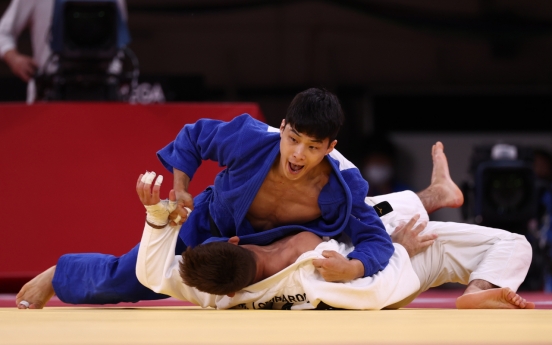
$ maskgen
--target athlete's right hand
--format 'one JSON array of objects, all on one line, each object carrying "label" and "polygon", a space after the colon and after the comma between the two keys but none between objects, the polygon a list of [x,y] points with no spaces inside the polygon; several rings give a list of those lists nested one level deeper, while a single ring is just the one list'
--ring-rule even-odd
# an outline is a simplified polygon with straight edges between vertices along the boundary
[{"label": "athlete's right hand", "polygon": [[187,220],[190,211],[194,209],[193,198],[191,194],[184,190],[175,190],[177,206],[176,210],[177,214],[172,213],[170,217],[171,219],[170,225],[175,226],[178,224],[182,224]]}]

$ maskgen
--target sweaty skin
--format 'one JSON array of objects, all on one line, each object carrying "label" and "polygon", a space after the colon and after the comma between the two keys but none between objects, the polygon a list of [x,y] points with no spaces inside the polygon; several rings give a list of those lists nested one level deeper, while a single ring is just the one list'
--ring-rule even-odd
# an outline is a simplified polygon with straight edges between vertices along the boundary
[{"label": "sweaty skin", "polygon": [[266,177],[251,205],[246,217],[255,229],[260,230],[267,230],[279,226],[290,224],[301,224],[317,218],[322,215],[318,205],[318,197],[324,185],[327,183],[331,169],[328,162],[324,160],[315,169],[311,170],[312,177],[307,176],[306,179],[301,179],[294,181],[287,179],[281,174],[280,169],[281,165],[276,161]]},{"label": "sweaty skin", "polygon": [[[285,237],[266,246],[250,245],[240,245],[244,248],[253,252],[256,260],[257,269],[257,273],[253,282],[256,283],[273,275],[284,269],[294,263],[301,254],[315,249],[317,245],[321,243],[322,239],[313,233],[307,232],[302,232],[297,234]],[[234,236],[228,242],[238,245],[239,237]]]}]

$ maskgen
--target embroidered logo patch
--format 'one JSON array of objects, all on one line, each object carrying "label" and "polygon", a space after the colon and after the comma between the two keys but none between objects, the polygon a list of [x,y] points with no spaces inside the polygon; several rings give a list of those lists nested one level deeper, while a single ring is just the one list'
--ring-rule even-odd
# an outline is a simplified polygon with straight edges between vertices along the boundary
[{"label": "embroidered logo patch", "polygon": [[381,202],[373,206],[377,213],[379,217],[381,217],[393,211],[393,209],[390,204],[386,201]]}]

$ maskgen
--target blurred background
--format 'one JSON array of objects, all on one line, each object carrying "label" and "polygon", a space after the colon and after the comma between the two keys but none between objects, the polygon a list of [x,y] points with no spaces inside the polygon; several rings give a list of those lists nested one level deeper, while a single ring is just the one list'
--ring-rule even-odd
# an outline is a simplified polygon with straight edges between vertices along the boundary
[{"label": "blurred background", "polygon": [[[325,87],[339,96],[346,114],[346,124],[338,139],[338,149],[359,167],[375,191],[387,192],[404,189],[421,190],[429,184],[431,172],[431,147],[437,140],[444,143],[453,180],[464,189],[466,204],[460,209],[441,210],[431,215],[432,220],[467,222],[500,227],[527,235],[534,248],[534,265],[523,289],[552,289],[552,280],[546,282],[550,269],[551,218],[552,144],[552,2],[547,0],[344,0],[308,1],[280,0],[128,0],[126,6],[129,40],[125,47],[125,58],[130,60],[123,97],[114,101],[145,104],[191,102],[252,102],[257,104],[269,125],[278,126],[294,94],[310,87]],[[0,63],[0,103],[23,103],[27,98],[27,84],[14,75],[6,63]],[[17,40],[20,53],[32,55],[32,34],[26,28]],[[60,100],[115,100],[88,97],[82,93],[62,96]],[[5,12],[11,1],[0,0],[0,12]],[[63,51],[58,62],[63,64]]]}]

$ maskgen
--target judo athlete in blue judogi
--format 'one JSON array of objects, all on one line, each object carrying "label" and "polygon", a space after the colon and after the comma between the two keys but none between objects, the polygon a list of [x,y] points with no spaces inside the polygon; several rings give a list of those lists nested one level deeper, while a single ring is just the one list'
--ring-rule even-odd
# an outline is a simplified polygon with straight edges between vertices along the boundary
[{"label": "judo athlete in blue judogi", "polygon": [[[318,270],[326,281],[346,281],[375,274],[385,268],[394,251],[393,244],[375,209],[364,202],[369,187],[357,168],[334,149],[337,135],[343,121],[341,106],[335,95],[321,89],[310,89],[296,95],[279,129],[271,127],[244,113],[228,122],[210,119],[203,119],[184,127],[174,141],[159,151],[158,156],[165,167],[174,174],[174,187],[179,207],[181,228],[175,253],[179,254],[187,247],[213,241],[226,241],[233,236],[239,236],[241,244],[263,245],[299,231],[309,231],[321,237],[346,236],[355,248],[346,258],[337,253],[326,253],[324,263]],[[70,254],[62,256],[55,267],[52,283],[56,295],[64,302],[78,304],[103,304],[164,298],[168,296],[154,293],[140,284],[136,278],[135,269],[139,244],[129,252],[119,257],[101,254]],[[215,183],[193,199],[187,191],[187,186],[203,160],[213,160],[226,168],[216,176]],[[194,210],[188,216],[185,207]]]}]

